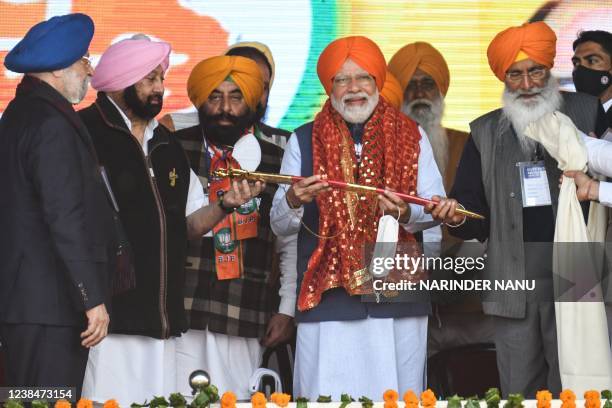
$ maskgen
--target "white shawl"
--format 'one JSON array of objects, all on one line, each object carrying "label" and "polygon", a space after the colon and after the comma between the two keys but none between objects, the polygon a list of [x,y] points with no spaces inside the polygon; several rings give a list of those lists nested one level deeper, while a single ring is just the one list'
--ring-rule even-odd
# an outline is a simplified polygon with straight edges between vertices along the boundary
[{"label": "white shawl", "polygon": [[[560,301],[557,296],[555,305],[559,363],[563,389],[570,388],[579,396],[589,389],[603,390],[612,387],[612,356],[608,334],[605,310],[603,302],[585,301]],[[561,170],[587,170],[587,152],[580,135],[570,118],[559,112],[554,112],[545,116],[528,126],[525,134],[543,145],[549,154],[556,159]],[[603,242],[605,237],[606,216],[605,211],[599,204],[592,205],[587,228],[584,222],[582,211],[576,195],[576,187],[573,179],[563,176],[558,203],[554,241],[574,243],[587,242]],[[561,277],[573,282],[579,282],[575,276],[581,272],[571,267],[571,251],[563,251],[556,245],[553,254],[553,270],[556,277]],[[602,299],[601,288],[598,284],[589,292]]]}]

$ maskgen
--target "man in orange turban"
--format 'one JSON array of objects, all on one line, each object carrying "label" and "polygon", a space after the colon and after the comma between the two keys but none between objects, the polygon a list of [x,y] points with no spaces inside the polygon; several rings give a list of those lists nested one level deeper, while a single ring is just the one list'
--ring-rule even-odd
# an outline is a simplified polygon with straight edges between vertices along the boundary
[{"label": "man in orange turban", "polygon": [[[253,129],[255,136],[276,144],[284,148],[287,140],[291,133],[286,130],[270,126],[264,122],[267,110],[269,95],[274,82],[275,72],[275,62],[273,56],[269,47],[262,43],[253,41],[245,41],[233,44],[225,51],[225,55],[230,56],[241,56],[252,60],[256,62],[261,72],[264,86],[264,90],[260,99],[261,106],[260,115]],[[165,115],[160,121],[163,125],[172,130],[178,130],[198,124],[197,112],[188,111],[190,112],[175,112]]]},{"label": "man in orange turban", "polygon": [[192,260],[186,268],[187,280],[185,291],[189,329],[177,342],[177,383],[183,393],[189,393],[189,385],[185,380],[195,370],[205,366],[221,392],[233,391],[240,400],[250,398],[249,381],[252,373],[260,366],[263,348],[261,342],[266,336],[271,312],[271,292],[268,284],[272,274],[275,255],[275,243],[268,216],[276,185],[268,185],[261,195],[236,208],[228,206],[225,199],[230,180],[212,176],[216,169],[228,167],[279,173],[283,149],[273,144],[255,137],[252,130],[262,108],[261,97],[264,89],[261,71],[257,63],[249,58],[225,55],[209,58],[197,64],[190,75],[187,84],[188,94],[198,112],[199,124],[176,131],[174,136],[183,145],[191,168],[201,180],[206,180],[206,198],[225,211],[224,219],[212,229],[212,233],[190,242],[187,247],[187,257]]},{"label": "man in orange turban", "polygon": [[[596,130],[606,118],[597,98],[586,94],[560,92],[557,80],[551,73],[555,52],[556,35],[544,22],[538,22],[505,29],[492,40],[487,52],[492,71],[504,83],[503,106],[478,118],[470,124],[471,134],[465,146],[449,199],[442,199],[435,208],[427,207],[435,218],[456,225],[450,232],[463,239],[487,240],[487,263],[482,278],[499,281],[534,279],[535,291],[528,293],[518,291],[488,293],[483,304],[484,312],[494,320],[497,360],[503,394],[521,393],[527,398],[534,398],[537,390],[548,389],[554,394],[561,391],[555,308],[552,295],[553,280],[552,250],[544,252],[542,244],[535,249],[530,242],[552,243],[555,235],[555,214],[558,206],[560,170],[553,151],[549,152],[525,132],[528,125],[558,111],[570,117],[578,129],[587,134]],[[486,220],[468,220],[455,213],[457,201],[474,211],[487,216]],[[541,174],[541,183],[535,196],[533,189],[521,189],[528,175]]]},{"label": "man in orange turban", "polygon": [[[469,133],[445,127],[441,124],[445,108],[444,101],[449,88],[450,76],[447,64],[441,53],[428,42],[414,42],[401,47],[392,57],[388,66],[389,70],[397,76],[403,86],[404,103],[401,110],[424,128],[431,143],[438,168],[443,176],[446,192],[450,189],[453,183],[460,158]],[[460,303],[455,296],[450,307],[443,304],[437,305],[437,319],[430,321],[428,332],[428,354],[432,355],[445,349],[493,341],[493,328],[490,320],[481,313],[480,300],[467,295]],[[452,248],[444,255],[460,256],[462,240],[451,236],[447,228],[443,226],[435,226],[423,232],[423,241],[428,243],[445,242],[444,248]],[[462,248],[475,250],[478,244],[470,243]],[[483,252],[485,248],[477,248]]]},{"label": "man in orange turban", "polygon": [[[297,265],[299,291],[296,316],[298,324],[294,393],[313,399],[321,395],[330,395],[336,401],[342,393],[380,395],[392,384],[399,389],[424,390],[427,317],[430,308],[429,302],[391,303],[392,294],[381,292],[382,280],[374,279],[361,255],[366,243],[375,243],[378,233],[385,236],[384,241],[402,241],[411,254],[415,255],[413,232],[418,231],[420,223],[429,219],[421,207],[403,202],[392,191],[408,192],[426,197],[444,193],[441,176],[435,164],[428,139],[420,134],[417,124],[380,97],[386,78],[386,62],[378,46],[366,37],[348,37],[335,40],[325,48],[316,66],[319,78],[329,98],[314,120],[296,129],[286,147],[280,172],[306,178],[287,189],[279,189],[275,195],[271,216],[272,228],[278,236],[298,236]],[[330,189],[326,179],[388,189],[380,195],[362,195]],[[396,283],[406,277],[404,271],[394,270],[384,280]],[[369,295],[381,302],[362,303],[360,295]],[[404,352],[408,347],[411,351],[408,357]]]},{"label": "man in orange turban", "polygon": [[432,145],[436,162],[441,173],[444,177],[445,188],[449,189],[452,185],[460,156],[468,136],[467,133],[452,129],[444,128],[441,123],[444,112],[444,99],[448,91],[450,80],[449,70],[446,62],[440,52],[427,42],[416,42],[407,45],[398,50],[391,59],[388,66],[390,72],[397,77],[402,87],[404,99],[402,111],[422,126],[427,134]]}]

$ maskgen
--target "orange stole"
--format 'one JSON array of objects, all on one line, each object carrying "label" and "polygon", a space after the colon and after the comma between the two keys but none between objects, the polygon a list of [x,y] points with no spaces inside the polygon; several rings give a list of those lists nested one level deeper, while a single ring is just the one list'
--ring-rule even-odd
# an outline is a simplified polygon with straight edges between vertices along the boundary
[{"label": "orange stole", "polygon": [[[259,218],[256,200],[252,199],[236,209],[233,213],[229,214],[213,228],[213,241],[215,249],[215,270],[219,280],[240,278],[243,274],[242,240],[256,237]],[[231,151],[226,155],[214,147],[215,154],[210,164],[210,174],[220,168],[240,168],[239,164],[231,155]],[[211,176],[211,184],[209,192],[209,199],[212,204],[218,201],[218,197],[231,189],[231,182],[230,178],[216,179]]]},{"label": "orange stole", "polygon": [[[362,141],[361,162],[357,162],[354,143],[345,122],[328,100],[314,121],[312,138],[313,152],[313,174],[319,174],[330,179],[416,194],[420,135],[416,123],[381,98],[370,119],[365,125]],[[370,274],[364,260],[364,244],[376,242],[379,213],[377,196],[371,194],[359,196],[355,193],[335,189],[316,197],[319,213],[319,235],[332,238],[320,238],[317,246],[310,258],[298,298],[298,310],[303,311],[314,308],[320,301],[324,291],[342,286],[350,295],[372,294],[373,290]],[[387,278],[388,283],[406,279],[414,280],[408,271],[393,270]],[[399,241],[414,242],[414,237],[401,228]]]}]

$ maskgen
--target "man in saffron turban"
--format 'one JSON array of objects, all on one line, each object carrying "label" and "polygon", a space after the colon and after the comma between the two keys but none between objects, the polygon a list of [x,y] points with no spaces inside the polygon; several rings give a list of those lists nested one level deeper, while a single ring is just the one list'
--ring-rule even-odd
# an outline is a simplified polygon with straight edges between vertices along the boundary
[{"label": "man in saffron turban", "polygon": [[249,58],[223,55],[205,59],[196,65],[188,78],[187,91],[191,101],[198,112],[199,124],[176,132],[174,137],[184,146],[191,168],[203,182],[208,201],[215,202],[227,213],[224,219],[214,227],[212,233],[190,242],[187,249],[188,264],[186,272],[185,304],[188,310],[189,330],[179,339],[177,347],[177,380],[180,392],[189,393],[188,377],[194,370],[204,368],[211,375],[220,392],[233,391],[240,400],[250,398],[249,383],[252,374],[260,366],[262,354],[261,341],[266,338],[267,326],[272,311],[270,299],[272,292],[269,284],[275,253],[274,235],[270,229],[269,214],[276,185],[268,185],[259,197],[239,206],[230,206],[224,199],[230,180],[213,176],[215,170],[228,167],[272,173],[279,173],[283,149],[274,144],[255,137],[251,130],[259,117],[264,84],[258,64]]},{"label": "man in saffron turban", "polygon": [[[554,394],[561,391],[561,384],[555,306],[552,295],[553,275],[552,248],[532,243],[553,243],[559,223],[555,224],[556,213],[559,208],[559,179],[561,172],[553,151],[548,151],[526,131],[531,123],[551,117],[553,112],[558,111],[568,116],[583,133],[595,132],[606,120],[597,98],[585,94],[560,92],[557,80],[551,75],[556,49],[556,35],[543,21],[509,28],[496,35],[489,45],[487,54],[491,70],[504,85],[502,108],[488,113],[470,123],[471,134],[465,146],[450,196],[454,199],[441,199],[437,207],[427,206],[435,218],[457,225],[449,231],[462,239],[488,240],[486,266],[482,278],[499,281],[528,279],[536,282],[535,292],[506,291],[487,294],[483,306],[484,312],[494,318],[497,359],[503,395],[522,393],[527,398],[533,398],[537,390],[548,389]],[[522,178],[530,174],[538,174],[542,183],[537,198],[529,189],[521,190]],[[470,209],[486,216],[485,220],[466,219],[454,212],[458,201]]]},{"label": "man in saffron turban", "polygon": [[450,74],[446,61],[438,50],[428,43],[424,42],[416,42],[407,45],[398,50],[391,59],[388,66],[389,70],[398,78],[403,91],[404,100],[402,111],[422,126],[428,135],[438,167],[444,178],[445,188],[450,189],[454,180],[456,168],[468,134],[464,132],[443,127],[441,123],[444,113],[444,99],[448,91],[450,82]]},{"label": "man in saffron turban", "polygon": [[[133,269],[122,270],[114,281],[115,293],[112,299],[111,316],[111,332],[106,342],[94,348],[90,354],[84,382],[84,396],[99,402],[114,398],[124,407],[135,401],[143,401],[153,395],[164,395],[176,391],[177,385],[174,375],[167,374],[176,370],[174,351],[177,339],[187,328],[183,296],[185,256],[188,238],[198,239],[224,218],[225,214],[219,206],[207,203],[200,181],[191,169],[180,144],[154,117],[163,109],[164,78],[171,49],[169,44],[141,37],[125,39],[110,46],[103,54],[93,76],[92,86],[99,91],[96,102],[79,113],[91,135],[99,162],[104,168],[117,205],[118,213],[133,254]],[[246,183],[224,197],[225,206],[235,206],[251,200],[258,192]],[[151,380],[134,384],[132,376],[134,372]]]},{"label": "man in saffron turban", "polygon": [[[274,81],[276,68],[274,59],[270,48],[265,44],[255,41],[244,41],[233,44],[225,51],[225,55],[229,55],[240,56],[251,59],[256,62],[260,69],[264,85],[264,90],[261,97],[261,107],[257,112],[258,117],[253,129],[255,136],[271,142],[279,146],[284,148],[288,138],[291,133],[286,130],[269,126],[264,122],[267,110],[269,95]],[[162,124],[172,130],[178,130],[198,124],[198,117],[197,112],[174,112],[163,117],[160,121]]]},{"label": "man in saffron turban", "polygon": [[[317,61],[317,74],[329,98],[314,120],[298,128],[290,138],[284,154],[281,173],[307,177],[287,189],[277,189],[271,214],[272,227],[277,235],[298,235],[298,297],[296,319],[298,326],[294,386],[294,394],[314,399],[319,395],[331,395],[335,401],[343,394],[381,395],[387,388],[423,390],[425,371],[427,316],[430,310],[430,302],[392,303],[393,295],[380,289],[381,280],[374,280],[361,255],[366,243],[375,243],[378,231],[389,241],[399,240],[403,246],[416,242],[412,234],[430,219],[419,206],[404,203],[392,190],[429,197],[444,193],[441,176],[435,164],[428,138],[422,136],[417,124],[380,97],[386,77],[386,62],[378,46],[366,37],[356,36],[338,39],[327,46]],[[326,179],[387,189],[384,195],[365,195],[330,189]],[[396,282],[405,271],[394,270],[384,279]],[[360,295],[370,296],[380,301],[365,303]],[[379,218],[384,213],[392,215],[384,218],[379,229]]]},{"label": "man in saffron turban", "polygon": [[[450,73],[446,62],[441,53],[428,42],[415,42],[406,45],[397,51],[390,60],[388,68],[399,78],[404,99],[402,111],[424,128],[431,144],[438,167],[443,176],[446,192],[451,188],[462,151],[469,134],[465,132],[443,127],[442,123],[445,107],[444,101],[450,85]],[[459,300],[455,294],[450,305],[434,304],[435,319],[430,320],[428,335],[428,351],[430,355],[448,348],[471,344],[492,342],[493,329],[489,319],[480,312],[480,300],[473,296],[465,295]],[[461,240],[450,235],[446,227],[436,226],[423,232],[423,241],[432,244],[442,239],[445,248],[450,248],[444,255],[462,256]],[[467,251],[471,249],[483,251],[475,242],[462,247]]]}]

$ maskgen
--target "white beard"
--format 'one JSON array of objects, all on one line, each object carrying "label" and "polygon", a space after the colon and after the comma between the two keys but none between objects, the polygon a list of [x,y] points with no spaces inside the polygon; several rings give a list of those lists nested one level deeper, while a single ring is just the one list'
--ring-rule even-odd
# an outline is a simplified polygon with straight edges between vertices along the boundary
[{"label": "white beard", "polygon": [[[503,103],[503,113],[505,118],[510,121],[516,133],[522,149],[525,154],[530,155],[534,152],[537,142],[524,134],[525,130],[530,123],[534,122],[546,114],[551,113],[561,108],[563,100],[557,79],[551,76],[545,86],[540,88],[535,87],[525,91],[523,90],[511,91],[506,87],[504,91],[502,99]],[[537,93],[540,93],[526,102],[518,96],[525,93]]]},{"label": "white beard", "polygon": [[[342,117],[346,121],[353,124],[358,124],[365,123],[372,114],[379,101],[379,93],[377,89],[374,95],[370,96],[364,92],[350,93],[345,95],[341,100],[337,100],[333,95],[330,97],[332,106]],[[362,106],[346,106],[346,100],[350,98],[355,98],[357,97],[363,97],[367,99],[367,103]]]},{"label": "white beard", "polygon": [[433,150],[435,160],[441,175],[444,177],[449,158],[448,140],[446,130],[442,127],[441,122],[444,110],[444,99],[439,95],[436,100],[432,101],[423,98],[404,103],[402,107],[402,112],[414,120],[425,130]]}]

